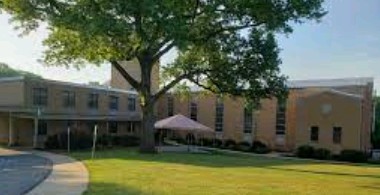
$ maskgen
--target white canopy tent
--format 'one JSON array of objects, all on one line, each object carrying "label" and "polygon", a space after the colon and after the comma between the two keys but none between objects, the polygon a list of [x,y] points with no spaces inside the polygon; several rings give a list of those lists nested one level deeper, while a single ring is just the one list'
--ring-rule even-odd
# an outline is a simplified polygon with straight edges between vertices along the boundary
[{"label": "white canopy tent", "polygon": [[185,131],[189,133],[193,133],[197,135],[202,134],[214,134],[214,131],[210,128],[204,125],[186,117],[180,114],[178,114],[159,121],[158,120],[155,124],[155,129],[166,129],[174,131]]}]

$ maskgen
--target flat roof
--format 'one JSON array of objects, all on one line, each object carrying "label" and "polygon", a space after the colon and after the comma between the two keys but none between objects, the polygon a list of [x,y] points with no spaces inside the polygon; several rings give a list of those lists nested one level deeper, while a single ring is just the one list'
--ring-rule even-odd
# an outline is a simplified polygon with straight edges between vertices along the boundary
[{"label": "flat roof", "polygon": [[374,83],[374,78],[370,77],[354,77],[350,78],[346,78],[326,79],[321,79],[301,80],[291,80],[287,82],[288,87],[291,88],[296,88],[317,87],[331,87],[352,86],[364,86],[370,83]]},{"label": "flat roof", "polygon": [[54,80],[42,78],[27,78],[23,76],[19,76],[15,77],[6,77],[0,78],[0,83],[5,82],[25,81],[25,79],[29,79],[30,80],[44,82],[56,84],[61,85],[71,86],[76,87],[94,89],[99,90],[110,91],[115,92],[132,94],[137,95],[137,93],[136,91],[126,90],[115,88],[113,88],[109,86],[98,86],[94,85],[84,84],[69,82]]}]

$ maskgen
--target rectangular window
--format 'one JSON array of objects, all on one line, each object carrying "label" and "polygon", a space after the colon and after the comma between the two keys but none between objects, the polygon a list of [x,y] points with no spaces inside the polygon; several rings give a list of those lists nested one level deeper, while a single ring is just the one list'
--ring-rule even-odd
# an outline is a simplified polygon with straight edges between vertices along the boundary
[{"label": "rectangular window", "polygon": [[310,140],[313,141],[317,142],[319,139],[319,127],[317,126],[312,126],[310,130],[311,130],[310,135]]},{"label": "rectangular window", "polygon": [[130,133],[134,133],[135,129],[135,123],[133,122],[127,122],[127,132]]},{"label": "rectangular window", "polygon": [[45,88],[33,88],[33,105],[36,106],[47,106],[47,102],[48,98],[47,89]]},{"label": "rectangular window", "polygon": [[251,109],[244,108],[244,130],[243,128],[244,133],[252,133],[253,121],[253,113]]},{"label": "rectangular window", "polygon": [[286,131],[286,100],[278,100],[277,104],[276,119],[276,135],[284,135]]},{"label": "rectangular window", "polygon": [[75,106],[75,92],[71,91],[63,91],[63,107],[66,108],[74,108]]},{"label": "rectangular window", "polygon": [[38,135],[47,135],[47,122],[45,121],[39,121],[38,124]]},{"label": "rectangular window", "polygon": [[118,123],[113,121],[112,121],[108,123],[109,126],[108,127],[109,133],[113,133],[111,134],[116,133],[117,133],[118,129]]},{"label": "rectangular window", "polygon": [[116,96],[111,95],[110,97],[109,95],[109,109],[114,111],[118,110],[118,106],[119,98]]},{"label": "rectangular window", "polygon": [[218,98],[216,103],[215,122],[215,131],[220,132],[224,131],[223,130],[223,124],[224,120],[223,122],[224,114],[224,107],[223,100]]},{"label": "rectangular window", "polygon": [[92,109],[98,109],[98,104],[99,94],[94,93],[90,93],[88,97],[88,107]]},{"label": "rectangular window", "polygon": [[341,143],[342,129],[341,127],[333,127],[333,143],[335,144],[339,144]]},{"label": "rectangular window", "polygon": [[133,96],[129,96],[128,99],[128,111],[133,111],[131,112],[136,111],[136,98]]},{"label": "rectangular window", "polygon": [[174,114],[174,98],[170,96],[168,97],[167,98],[167,106],[168,116],[173,116]]},{"label": "rectangular window", "polygon": [[198,111],[197,107],[197,103],[193,102],[191,102],[190,105],[190,118],[195,121],[197,121],[197,111]]}]

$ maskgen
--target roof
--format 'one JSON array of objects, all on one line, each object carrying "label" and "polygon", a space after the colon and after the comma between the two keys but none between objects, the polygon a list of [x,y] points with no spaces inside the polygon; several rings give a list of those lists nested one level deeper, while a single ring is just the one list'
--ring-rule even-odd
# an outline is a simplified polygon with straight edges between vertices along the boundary
[{"label": "roof", "polygon": [[375,81],[372,77],[354,77],[352,78],[348,78],[328,79],[322,79],[302,80],[291,80],[287,82],[287,86],[290,88],[296,88],[317,87],[331,87],[352,86],[364,86]]},{"label": "roof", "polygon": [[314,91],[314,93],[309,94],[305,96],[307,98],[319,95],[324,93],[328,93],[336,95],[344,96],[350,98],[360,100],[364,98],[360,95],[353,94],[337,90],[331,89],[326,89],[320,88],[312,91]]},{"label": "roof", "polygon": [[212,129],[204,125],[199,123],[180,114],[178,114],[173,116],[156,122],[154,126],[157,129],[164,129],[192,131],[209,132],[213,132]]},{"label": "roof", "polygon": [[[56,84],[59,85],[64,85],[82,88],[86,88],[99,90],[110,91],[115,92],[132,94],[137,95],[137,92],[135,91],[119,89],[110,87],[111,86],[98,86],[94,85],[84,84],[69,82],[54,80],[47,79],[41,78],[34,78],[31,80],[39,81]],[[26,78],[22,76],[18,76],[16,77],[6,77],[0,78],[0,83],[7,82],[23,81],[30,78]]]}]

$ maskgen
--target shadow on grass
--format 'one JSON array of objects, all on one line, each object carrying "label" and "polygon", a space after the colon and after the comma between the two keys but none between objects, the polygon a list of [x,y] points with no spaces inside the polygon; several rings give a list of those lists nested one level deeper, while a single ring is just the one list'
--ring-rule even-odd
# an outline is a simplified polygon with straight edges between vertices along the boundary
[{"label": "shadow on grass", "polygon": [[[119,159],[131,161],[140,161],[162,163],[169,163],[216,168],[247,167],[263,168],[266,169],[299,173],[305,173],[325,175],[369,178],[380,179],[380,175],[356,174],[339,171],[309,170],[293,168],[289,168],[288,165],[301,165],[324,164],[332,164],[327,162],[318,162],[305,160],[289,159],[282,159],[267,157],[246,156],[237,154],[203,154],[181,153],[171,153],[149,154],[143,154],[139,153],[135,150],[127,149],[120,149],[116,150],[106,150],[97,152],[94,160],[115,159]],[[90,153],[86,152],[81,152],[73,154],[73,156],[81,160],[90,160]],[[380,167],[378,166],[361,164],[355,165],[352,164],[344,166],[370,167],[379,168],[380,172]]]},{"label": "shadow on grass", "polygon": [[144,194],[144,192],[139,189],[132,187],[124,185],[119,185],[115,183],[97,182],[91,182],[89,187],[85,193],[83,194],[86,195],[98,194],[105,195],[126,195],[124,194],[133,195],[137,195]]}]

